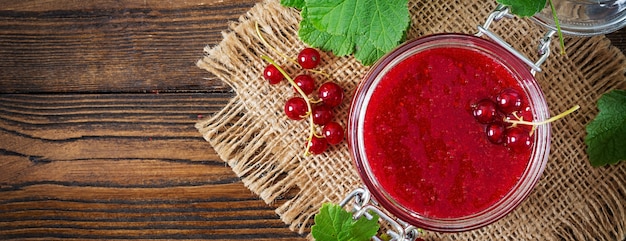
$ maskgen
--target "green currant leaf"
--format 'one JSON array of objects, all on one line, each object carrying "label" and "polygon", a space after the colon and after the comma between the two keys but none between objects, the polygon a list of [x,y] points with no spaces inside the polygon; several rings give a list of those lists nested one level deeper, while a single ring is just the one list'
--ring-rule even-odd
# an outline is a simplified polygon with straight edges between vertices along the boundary
[{"label": "green currant leaf", "polygon": [[504,5],[509,6],[511,13],[512,13],[521,17],[528,17],[533,15],[542,10],[546,5],[546,0],[497,0],[497,2]]},{"label": "green currant leaf", "polygon": [[622,90],[614,90],[605,94],[599,99],[597,104],[599,111],[598,115],[586,127],[587,135],[585,139],[587,146],[587,152],[590,162],[594,166],[601,166],[609,164],[613,164],[626,159],[626,91]]},{"label": "green currant leaf", "polygon": [[305,0],[280,0],[281,5],[282,5],[286,7],[293,7],[297,9],[303,9],[305,5]]},{"label": "green currant leaf", "polygon": [[364,241],[369,240],[378,232],[379,226],[378,221],[379,217],[376,215],[370,220],[364,217],[357,220],[352,219],[352,214],[343,209],[341,206],[335,204],[325,203],[320,209],[319,213],[315,215],[314,219],[315,223],[311,229],[312,236],[318,241]]},{"label": "green currant leaf", "polygon": [[381,50],[385,53],[390,51],[398,45],[403,40],[410,21],[408,7],[408,0],[372,0],[372,4],[376,7],[369,6],[373,11],[370,17],[361,19],[361,27],[366,29],[369,31],[363,31],[365,38],[369,39],[373,45]]},{"label": "green currant leaf", "polygon": [[367,219],[368,218],[363,217],[352,223],[352,227],[350,230],[350,240],[356,241],[359,240],[371,240],[372,237],[377,234],[380,227],[378,223],[379,216],[373,215],[372,221]]},{"label": "green currant leaf", "polygon": [[308,15],[308,10],[306,8],[302,10],[301,14],[303,18],[300,23],[300,28],[298,32],[299,38],[304,42],[310,45],[325,51],[332,51],[335,55],[340,56],[345,56],[354,53],[355,44],[352,36],[335,35],[319,30],[312,25],[307,17]]},{"label": "green currant leaf", "polygon": [[356,59],[360,60],[363,65],[370,65],[372,64],[386,53],[387,51],[384,50],[375,46],[369,39],[365,38],[358,38],[357,41],[356,51],[354,55]]},{"label": "green currant leaf", "polygon": [[[364,21],[363,16],[368,16],[372,14],[372,8],[363,4],[359,4],[359,1],[355,0],[334,1],[332,0],[309,0],[305,2],[308,10],[308,17],[310,21],[316,28],[335,35],[352,35],[359,34],[363,31],[360,27],[360,21]],[[362,2],[367,2],[372,0],[366,0]]]},{"label": "green currant leaf", "polygon": [[[403,39],[405,32],[409,25],[408,0],[345,0],[341,1],[323,0],[305,0],[306,4],[301,13],[302,18],[299,33],[300,38],[306,43],[312,46],[331,51],[340,56],[353,53],[358,60],[365,65],[372,64],[382,56],[397,46]],[[358,49],[354,47],[358,45]]]}]

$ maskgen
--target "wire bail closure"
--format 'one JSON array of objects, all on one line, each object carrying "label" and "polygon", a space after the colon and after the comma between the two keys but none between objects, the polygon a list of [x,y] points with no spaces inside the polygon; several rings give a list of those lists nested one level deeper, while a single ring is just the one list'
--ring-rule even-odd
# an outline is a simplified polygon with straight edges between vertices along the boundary
[{"label": "wire bail closure", "polygon": [[509,7],[502,5],[498,5],[490,14],[483,25],[477,25],[478,31],[474,36],[480,37],[485,35],[514,55],[521,60],[531,68],[531,74],[534,76],[537,72],[541,72],[542,70],[540,66],[547,60],[550,54],[550,44],[552,37],[556,32],[556,30],[550,30],[540,39],[539,43],[538,52],[540,56],[538,60],[534,62],[511,46],[504,40],[501,37],[489,30],[489,28],[494,21],[498,21],[505,17],[512,19],[513,15],[509,13]]},{"label": "wire bail closure", "polygon": [[[339,203],[340,206],[345,208],[348,203],[352,202],[352,211],[354,219],[358,219],[363,216],[368,219],[372,219],[373,217],[370,212],[376,213],[379,217],[390,225],[394,230],[387,230],[386,234],[390,236],[392,241],[414,241],[419,235],[419,229],[403,221],[393,218],[378,208],[377,203],[371,199],[371,195],[369,191],[363,188],[356,188]],[[383,240],[375,236],[372,240],[381,241]]]}]

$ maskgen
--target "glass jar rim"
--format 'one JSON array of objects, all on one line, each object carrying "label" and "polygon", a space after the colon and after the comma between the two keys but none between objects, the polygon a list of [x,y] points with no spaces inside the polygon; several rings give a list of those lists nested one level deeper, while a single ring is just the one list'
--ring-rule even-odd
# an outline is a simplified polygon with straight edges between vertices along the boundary
[{"label": "glass jar rim", "polygon": [[410,56],[426,49],[452,46],[475,50],[492,57],[498,57],[506,60],[497,62],[506,66],[517,79],[529,98],[535,115],[538,120],[543,120],[549,117],[547,106],[543,94],[534,78],[524,63],[502,47],[488,40],[469,35],[449,33],[430,35],[409,41],[383,57],[370,70],[364,78],[355,92],[350,111],[348,125],[348,141],[352,157],[363,182],[374,198],[384,209],[402,220],[418,227],[434,231],[451,232],[467,231],[487,225],[505,216],[521,203],[534,187],[545,167],[549,151],[550,133],[550,124],[539,126],[536,131],[531,159],[520,179],[506,196],[487,209],[475,214],[455,219],[441,219],[426,217],[399,204],[383,189],[372,172],[367,159],[363,142],[363,120],[371,94],[382,77],[389,69]]},{"label": "glass jar rim", "polygon": [[[553,0],[558,17],[561,31],[565,34],[582,37],[600,35],[610,33],[618,30],[626,26],[626,2],[614,1],[606,1],[602,2],[596,1],[580,1],[562,0],[564,1]],[[542,26],[556,31],[557,29],[550,6],[548,6],[530,18]]]}]

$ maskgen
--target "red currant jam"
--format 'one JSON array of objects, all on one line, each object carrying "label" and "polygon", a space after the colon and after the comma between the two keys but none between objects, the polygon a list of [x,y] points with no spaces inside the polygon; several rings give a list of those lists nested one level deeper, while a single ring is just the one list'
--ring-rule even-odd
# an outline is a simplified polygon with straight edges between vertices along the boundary
[{"label": "red currant jam", "polygon": [[[463,42],[457,45],[426,48],[387,64],[384,70],[378,69],[377,77],[365,81],[367,87],[360,86],[353,103],[349,135],[350,143],[358,148],[352,150],[361,174],[370,190],[383,206],[402,218],[419,227],[442,231],[462,231],[486,225],[505,215],[527,195],[542,171],[547,157],[549,134],[542,128],[538,138],[540,150],[536,148],[513,148],[490,141],[486,133],[488,125],[475,120],[475,106],[479,101],[497,96],[503,89],[513,89],[520,93],[521,105],[520,109],[533,110],[537,104],[526,95],[528,87],[521,84],[520,77],[516,75],[498,59],[478,51]],[[545,118],[547,110],[541,105],[541,118]],[[538,92],[542,100],[543,96],[538,89],[529,92]],[[408,212],[410,214],[398,214],[394,211]],[[459,38],[469,38],[472,42],[474,37],[463,36]],[[501,121],[506,116],[500,115],[497,120]],[[515,199],[511,202],[503,202],[504,199]]]}]

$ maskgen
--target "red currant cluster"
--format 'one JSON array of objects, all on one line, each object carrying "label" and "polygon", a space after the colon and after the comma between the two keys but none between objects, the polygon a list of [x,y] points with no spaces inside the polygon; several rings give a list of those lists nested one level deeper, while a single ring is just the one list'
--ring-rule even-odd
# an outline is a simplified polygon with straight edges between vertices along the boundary
[{"label": "red currant cluster", "polygon": [[[344,129],[339,123],[332,121],[334,114],[332,110],[342,102],[344,97],[344,93],[341,87],[337,84],[333,82],[327,82],[322,84],[317,90],[317,98],[310,98],[316,88],[316,80],[309,74],[303,73],[292,79],[289,76],[284,70],[273,61],[267,57],[265,58],[270,64],[263,70],[263,76],[269,83],[273,85],[281,83],[283,79],[287,79],[290,84],[294,89],[298,96],[291,97],[285,102],[284,111],[287,117],[293,120],[299,120],[309,117],[311,131],[307,144],[306,153],[317,154],[321,154],[328,148],[328,144],[335,145],[341,143],[344,137]],[[304,69],[310,70],[315,68],[319,65],[320,59],[320,55],[318,51],[312,48],[304,48],[298,55],[297,60],[297,64]],[[317,133],[321,128],[321,134]]]},{"label": "red currant cluster", "polygon": [[529,107],[524,105],[520,93],[514,89],[508,88],[503,90],[493,98],[488,98],[478,101],[473,107],[473,115],[478,122],[486,125],[486,135],[488,140],[495,144],[503,144],[514,150],[521,150],[530,148],[532,144],[531,134],[534,126],[530,125],[523,125],[511,124],[510,120],[523,121],[532,121],[533,117]]}]

